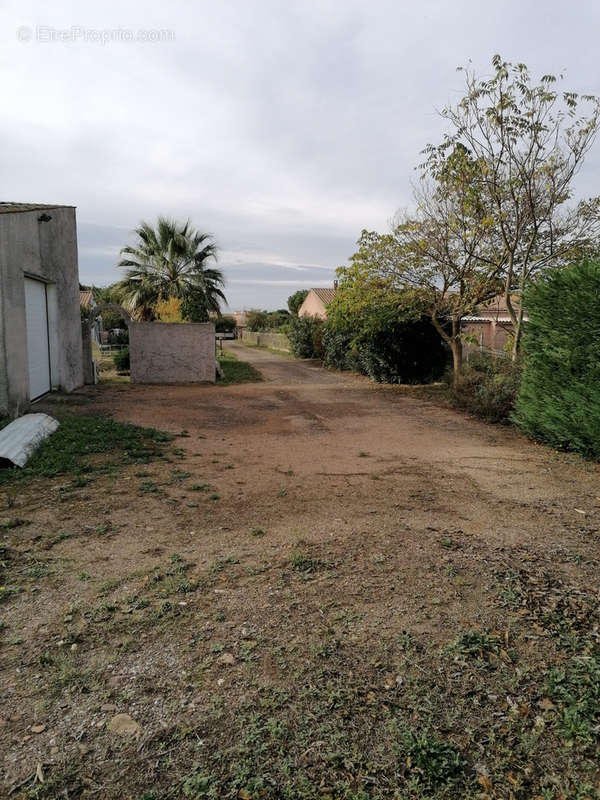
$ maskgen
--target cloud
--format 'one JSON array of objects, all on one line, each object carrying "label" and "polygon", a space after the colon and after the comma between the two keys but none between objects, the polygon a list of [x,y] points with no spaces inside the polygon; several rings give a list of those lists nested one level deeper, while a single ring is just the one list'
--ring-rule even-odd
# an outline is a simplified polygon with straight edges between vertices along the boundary
[{"label": "cloud", "polygon": [[[411,203],[410,183],[423,146],[440,138],[445,128],[435,109],[460,98],[464,83],[454,67],[471,59],[478,72],[486,72],[493,52],[529,64],[536,74],[567,69],[567,86],[600,95],[595,36],[600,20],[600,7],[583,0],[573,0],[566,15],[564,4],[549,0],[541,17],[537,5],[514,0],[495,6],[468,0],[425,0],[417,4],[354,0],[268,0],[166,4],[153,0],[142,5],[118,0],[86,4],[57,0],[50,6],[6,0],[0,6],[0,62],[4,112],[0,178],[4,199],[76,204],[78,209],[81,278],[101,285],[118,279],[118,250],[130,240],[132,226],[163,213],[186,219],[216,236],[232,305],[282,306],[294,275],[300,287],[330,279],[351,254],[362,228],[384,230],[397,208]],[[175,40],[158,43],[110,42],[104,45],[82,41],[43,43],[34,37],[39,24],[65,30],[172,29]],[[598,150],[591,153],[577,183],[580,194],[595,193],[600,171]],[[31,41],[17,41],[17,29],[26,25],[33,32]]]}]

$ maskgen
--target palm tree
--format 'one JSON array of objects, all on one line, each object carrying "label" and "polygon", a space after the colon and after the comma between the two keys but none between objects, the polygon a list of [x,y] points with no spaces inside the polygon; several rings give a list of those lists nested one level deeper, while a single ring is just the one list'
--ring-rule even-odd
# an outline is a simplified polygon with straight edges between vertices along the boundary
[{"label": "palm tree", "polygon": [[194,316],[208,319],[208,311],[220,313],[220,304],[227,301],[221,289],[224,285],[224,276],[220,270],[205,266],[210,259],[216,260],[217,247],[209,234],[201,233],[194,229],[189,221],[182,223],[160,216],[155,228],[143,221],[134,231],[138,240],[135,245],[123,247],[118,267],[126,269],[126,274],[120,285],[124,291],[125,301],[131,313],[140,320],[154,320],[154,308],[158,301],[176,297],[182,301],[182,306],[194,306]]}]

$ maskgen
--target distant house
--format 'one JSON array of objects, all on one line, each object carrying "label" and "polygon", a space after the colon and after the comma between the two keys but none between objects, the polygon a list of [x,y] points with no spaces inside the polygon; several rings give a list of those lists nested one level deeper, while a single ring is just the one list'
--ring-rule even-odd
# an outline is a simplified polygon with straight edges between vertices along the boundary
[{"label": "distant house", "polygon": [[327,320],[327,312],[326,307],[335,299],[337,291],[337,280],[332,288],[311,288],[298,311],[298,316],[308,316],[317,317],[323,320]]},{"label": "distant house", "polygon": [[[507,343],[512,333],[513,327],[504,296],[498,295],[488,302],[479,306],[475,313],[462,319],[462,333],[470,335],[471,340],[475,339],[475,342],[467,340],[466,347],[467,351],[477,349],[483,349],[501,353]],[[517,309],[520,300],[518,296],[511,298]],[[527,311],[524,311],[524,322],[528,319]]]},{"label": "distant house", "polygon": [[0,202],[0,414],[19,415],[28,409],[30,402],[52,390],[71,391],[83,384],[83,360],[77,253],[76,215],[74,207],[53,205]]},{"label": "distant house", "polygon": [[236,327],[239,335],[246,327],[247,323],[247,319],[246,310],[236,311],[230,315],[236,320]]},{"label": "distant house", "polygon": [[80,303],[80,307],[87,311],[87,310],[96,306],[96,303],[93,294],[92,290],[80,290],[79,295]]}]

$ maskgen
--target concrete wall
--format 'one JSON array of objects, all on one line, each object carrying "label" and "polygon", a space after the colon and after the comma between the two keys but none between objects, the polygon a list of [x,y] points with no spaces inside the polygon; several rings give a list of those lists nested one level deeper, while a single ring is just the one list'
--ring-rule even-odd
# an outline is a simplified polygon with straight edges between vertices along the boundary
[{"label": "concrete wall", "polygon": [[[70,207],[57,207],[40,210],[0,213],[0,413],[16,416],[29,408],[29,385],[26,328],[24,280],[25,275],[47,282],[47,289],[51,379],[52,389],[69,392],[83,384],[82,345],[80,317],[76,225],[75,209]],[[39,222],[42,212],[51,217],[49,221]]]},{"label": "concrete wall", "polygon": [[267,347],[285,352],[290,352],[290,345],[288,337],[284,334],[256,332],[251,332],[244,328],[241,337],[242,341],[248,344],[253,345]]},{"label": "concrete wall", "polygon": [[132,383],[155,383],[159,384],[216,382],[215,336],[215,328],[213,323],[185,323],[129,322],[130,373]]},{"label": "concrete wall", "polygon": [[318,297],[314,291],[310,290],[298,311],[298,316],[314,316],[324,320],[328,319],[325,306],[322,300]]}]

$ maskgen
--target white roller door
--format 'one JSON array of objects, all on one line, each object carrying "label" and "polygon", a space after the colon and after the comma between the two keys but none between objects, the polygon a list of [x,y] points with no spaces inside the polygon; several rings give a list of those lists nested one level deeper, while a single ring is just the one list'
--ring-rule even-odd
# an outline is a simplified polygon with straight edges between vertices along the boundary
[{"label": "white roller door", "polygon": [[50,372],[47,301],[46,294],[46,283],[25,277],[25,296],[28,360],[30,399],[34,399],[49,391],[51,387]]}]

